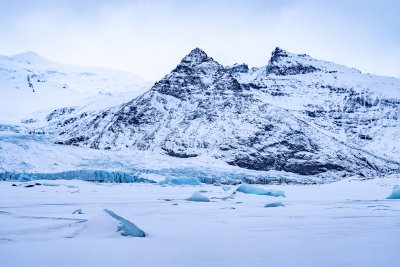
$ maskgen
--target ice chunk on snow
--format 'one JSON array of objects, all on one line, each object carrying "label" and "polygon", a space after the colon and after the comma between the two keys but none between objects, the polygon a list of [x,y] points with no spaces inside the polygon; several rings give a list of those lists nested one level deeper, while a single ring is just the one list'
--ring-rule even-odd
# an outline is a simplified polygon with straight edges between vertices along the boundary
[{"label": "ice chunk on snow", "polygon": [[190,177],[168,177],[163,181],[159,182],[159,184],[164,185],[162,184],[180,185],[200,185],[200,181],[196,178]]},{"label": "ice chunk on snow", "polygon": [[387,199],[400,199],[400,187],[395,187],[392,192],[390,196],[387,197]]},{"label": "ice chunk on snow", "polygon": [[210,202],[209,198],[203,195],[199,192],[198,193],[197,191],[193,193],[192,196],[187,199],[187,200],[191,201],[200,202]]},{"label": "ice chunk on snow", "polygon": [[118,231],[122,233],[120,234],[123,236],[144,237],[146,236],[145,232],[140,229],[133,223],[119,216],[112,211],[107,209],[104,209],[105,212],[118,221],[119,221],[120,225],[119,224]]},{"label": "ice chunk on snow", "polygon": [[269,207],[285,207],[285,205],[281,202],[272,202],[274,203],[269,203],[264,206],[264,207],[268,208]]},{"label": "ice chunk on snow", "polygon": [[228,191],[233,188],[230,186],[225,185],[221,187],[223,188],[222,189],[225,191]]},{"label": "ice chunk on snow", "polygon": [[74,211],[73,214],[83,214],[82,209],[78,209]]},{"label": "ice chunk on snow", "polygon": [[280,197],[280,196],[285,197],[284,192],[280,190],[266,190],[262,188],[255,187],[247,184],[243,184],[236,189],[236,191],[248,194],[267,195],[269,196]]}]

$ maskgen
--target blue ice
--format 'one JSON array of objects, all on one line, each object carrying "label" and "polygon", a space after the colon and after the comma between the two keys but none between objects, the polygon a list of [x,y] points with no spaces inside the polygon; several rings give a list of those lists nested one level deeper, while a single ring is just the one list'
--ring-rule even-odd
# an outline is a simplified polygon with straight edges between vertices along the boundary
[{"label": "blue ice", "polygon": [[199,185],[201,184],[199,180],[197,178],[189,177],[168,177],[163,181],[159,182],[159,184],[164,185],[162,184],[179,185]]},{"label": "blue ice", "polygon": [[230,186],[225,185],[221,187],[223,188],[222,189],[225,191],[228,191],[233,188]]},{"label": "blue ice", "polygon": [[146,236],[145,232],[140,229],[133,223],[119,216],[112,211],[107,209],[104,209],[105,212],[118,221],[119,221],[120,224],[118,228],[118,231],[121,232],[121,235],[124,236],[140,237],[144,237]]},{"label": "blue ice", "polygon": [[400,199],[400,187],[395,187],[392,192],[391,195],[388,196],[387,199]]},{"label": "blue ice", "polygon": [[281,197],[279,196],[285,197],[285,195],[283,191],[279,190],[268,190],[261,188],[255,187],[247,184],[243,184],[236,189],[236,191],[248,194],[265,195],[277,197]]},{"label": "blue ice", "polygon": [[153,182],[153,181],[146,179],[138,177],[138,174],[134,173],[121,172],[115,171],[93,170],[77,170],[75,171],[68,171],[53,173],[26,173],[4,172],[0,172],[0,179],[13,180],[22,181],[20,182],[35,180],[52,180],[57,179],[76,180],[93,181],[98,182],[121,183],[148,182]]},{"label": "blue ice", "polygon": [[264,206],[265,207],[267,208],[272,207],[285,207],[285,205],[281,202],[272,202],[274,203],[269,203]]}]

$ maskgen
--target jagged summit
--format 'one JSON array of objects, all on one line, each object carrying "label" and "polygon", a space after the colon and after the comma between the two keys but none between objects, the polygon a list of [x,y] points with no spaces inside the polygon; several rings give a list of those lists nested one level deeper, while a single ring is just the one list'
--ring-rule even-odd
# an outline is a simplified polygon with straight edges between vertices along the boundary
[{"label": "jagged summit", "polygon": [[288,57],[288,55],[287,51],[284,50],[279,47],[276,47],[274,51],[272,52],[270,62],[277,62],[280,58],[284,57]]},{"label": "jagged summit", "polygon": [[297,54],[291,53],[278,47],[276,47],[274,51],[271,53],[271,57],[266,67],[266,74],[273,74],[282,76],[291,75],[295,75],[312,73],[317,71],[321,71],[326,73],[349,72],[359,72],[358,70],[322,60],[319,60],[309,56],[306,54]]},{"label": "jagged summit", "polygon": [[271,57],[266,68],[266,74],[285,75],[293,75],[304,74],[322,70],[317,66],[315,66],[317,61],[308,56],[304,54],[298,55],[290,53],[278,47],[272,52]]},{"label": "jagged summit", "polygon": [[207,55],[204,51],[199,48],[194,48],[189,54],[185,56],[176,68],[153,86],[152,91],[156,91],[160,93],[173,96],[180,99],[184,99],[197,94],[204,94],[208,95],[216,93],[216,91],[235,90],[240,90],[240,85],[227,69]]},{"label": "jagged summit", "polygon": [[197,47],[196,47],[187,55],[183,58],[180,64],[181,65],[190,65],[199,64],[206,61],[212,60],[212,58],[208,57],[208,55],[201,49]]}]

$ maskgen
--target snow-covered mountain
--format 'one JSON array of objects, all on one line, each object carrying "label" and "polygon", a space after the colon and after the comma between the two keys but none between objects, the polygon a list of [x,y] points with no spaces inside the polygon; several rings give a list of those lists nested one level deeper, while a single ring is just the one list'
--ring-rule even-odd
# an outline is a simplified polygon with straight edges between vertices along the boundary
[{"label": "snow-covered mountain", "polygon": [[197,157],[201,155],[209,155],[233,165],[253,170],[276,170],[308,175],[333,173],[337,176],[351,174],[373,175],[400,171],[400,130],[400,79],[363,74],[354,69],[302,55],[295,55],[276,47],[268,63],[265,67],[249,69],[245,64],[224,67],[197,47],[183,58],[176,68],[153,86],[148,92],[126,103],[100,111],[81,111],[65,109],[57,110],[47,116],[44,124],[34,131],[55,134],[58,144],[74,145],[106,150],[149,150],[180,158]]},{"label": "snow-covered mountain", "polygon": [[306,55],[295,55],[277,48],[272,54],[271,59],[266,67],[253,69],[245,73],[235,72],[234,76],[245,86],[259,90],[263,92],[264,101],[288,110],[298,118],[308,122],[322,131],[348,144],[354,144],[376,154],[395,159],[400,161],[400,124],[399,120],[400,110],[400,79],[360,73],[358,70],[328,62],[314,59]]},{"label": "snow-covered mountain", "polygon": [[[131,94],[136,91],[143,91],[151,86],[141,78],[134,74],[126,72],[102,68],[76,66],[61,64],[49,61],[32,52],[29,52],[12,56],[0,56],[0,120],[7,121],[15,121],[20,119],[35,111],[44,110],[48,110],[47,113],[53,109],[68,106],[77,105],[102,99],[110,98],[111,102],[117,104],[122,102],[112,102],[110,96],[122,93],[128,94],[131,98],[139,94]],[[122,98],[126,101],[130,98]]]}]

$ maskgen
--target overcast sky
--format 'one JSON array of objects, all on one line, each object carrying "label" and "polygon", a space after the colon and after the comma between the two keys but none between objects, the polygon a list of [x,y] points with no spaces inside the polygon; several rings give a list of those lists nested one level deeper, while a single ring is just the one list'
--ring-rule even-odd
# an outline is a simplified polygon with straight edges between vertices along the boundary
[{"label": "overcast sky", "polygon": [[200,47],[216,60],[225,65],[244,62],[251,66],[261,66],[267,64],[271,52],[277,46],[294,53],[305,53],[315,57],[358,68],[364,72],[400,77],[400,1],[337,0],[261,1],[179,1],[75,0],[53,1],[35,0],[0,0],[0,54],[9,55],[32,50],[44,57],[58,62],[82,65],[109,67],[133,72],[148,80],[158,80],[178,64],[181,58],[195,47]]}]

